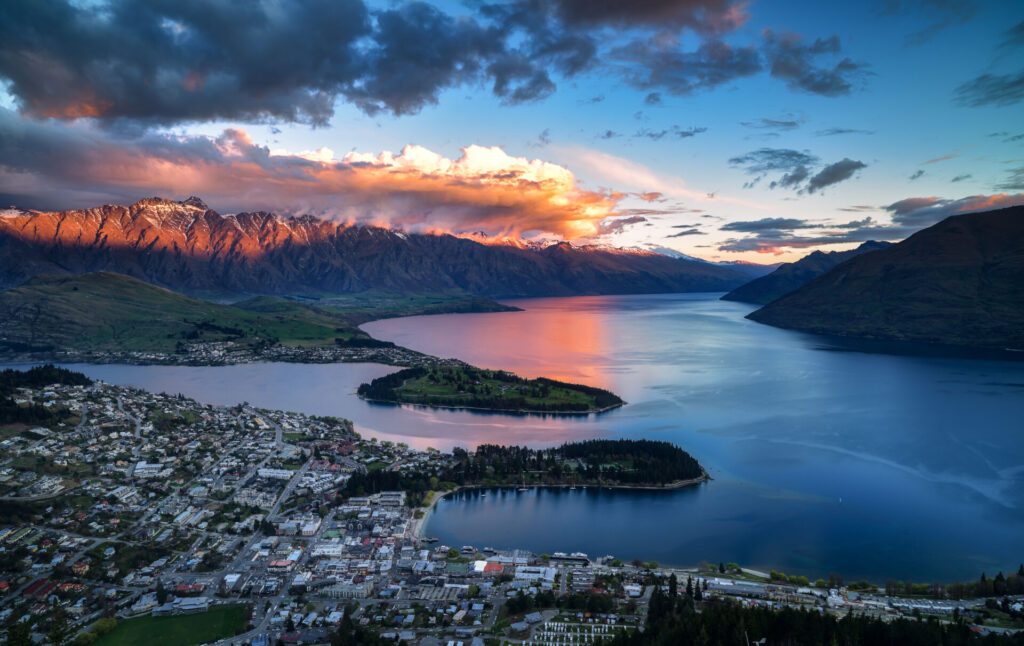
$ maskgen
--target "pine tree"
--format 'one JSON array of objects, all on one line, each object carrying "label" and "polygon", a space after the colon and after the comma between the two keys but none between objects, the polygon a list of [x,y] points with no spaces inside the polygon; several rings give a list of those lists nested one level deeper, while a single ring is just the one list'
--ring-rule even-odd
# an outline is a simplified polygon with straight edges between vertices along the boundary
[{"label": "pine tree", "polygon": [[32,646],[31,631],[29,625],[23,622],[19,622],[8,629],[7,638],[9,646]]},{"label": "pine tree", "polygon": [[66,640],[69,630],[66,613],[62,607],[58,606],[50,618],[51,624],[47,636],[49,641],[55,646],[60,646]]},{"label": "pine tree", "polygon": [[669,579],[669,594],[672,599],[675,599],[678,594],[678,581],[677,577],[674,572]]}]

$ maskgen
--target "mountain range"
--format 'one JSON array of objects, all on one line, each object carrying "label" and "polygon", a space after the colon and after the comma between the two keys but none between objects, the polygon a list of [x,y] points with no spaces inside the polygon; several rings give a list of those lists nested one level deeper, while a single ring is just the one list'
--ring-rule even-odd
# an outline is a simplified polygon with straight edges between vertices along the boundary
[{"label": "mountain range", "polygon": [[712,291],[727,291],[749,280],[749,271],[651,252],[563,242],[542,246],[484,243],[451,235],[420,234],[331,221],[310,216],[285,216],[261,211],[222,216],[195,197],[179,202],[153,197],[128,205],[106,205],[89,209],[54,212],[7,210],[0,213],[0,288],[15,286],[37,275],[74,275],[102,271],[119,273],[188,294],[292,294],[343,293],[371,290],[425,293],[459,292],[490,297],[511,297]]},{"label": "mountain range", "polygon": [[890,246],[887,242],[868,241],[853,250],[828,252],[814,251],[798,261],[783,264],[770,274],[753,280],[733,290],[721,297],[721,300],[745,302],[763,305],[771,302],[805,285],[834,267],[858,255]]},{"label": "mountain range", "polygon": [[837,336],[921,342],[991,349],[1024,349],[1024,205],[998,210],[953,216],[916,233],[898,244],[847,260],[806,285],[750,314],[749,319],[775,326]]}]

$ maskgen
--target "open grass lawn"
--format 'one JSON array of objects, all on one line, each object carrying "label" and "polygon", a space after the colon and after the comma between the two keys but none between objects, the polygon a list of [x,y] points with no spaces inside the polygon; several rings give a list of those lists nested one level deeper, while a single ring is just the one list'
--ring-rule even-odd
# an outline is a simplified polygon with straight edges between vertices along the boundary
[{"label": "open grass lawn", "polygon": [[152,646],[158,644],[165,646],[187,646],[208,642],[235,635],[246,627],[249,614],[249,606],[241,604],[213,606],[207,613],[172,616],[157,617],[145,616],[121,622],[114,631],[96,641],[94,646]]}]

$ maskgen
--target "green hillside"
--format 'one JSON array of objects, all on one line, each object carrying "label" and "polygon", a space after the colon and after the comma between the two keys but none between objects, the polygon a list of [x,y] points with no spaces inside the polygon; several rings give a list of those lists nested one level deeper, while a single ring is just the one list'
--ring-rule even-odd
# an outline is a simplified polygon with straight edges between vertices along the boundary
[{"label": "green hillside", "polygon": [[21,286],[0,292],[0,349],[11,351],[44,351],[56,349],[131,351],[173,351],[182,343],[228,340],[253,344],[273,342],[297,346],[332,345],[336,338],[366,337],[341,315],[281,299],[263,297],[234,306],[198,300],[119,274],[96,273],[69,277],[38,277]]}]

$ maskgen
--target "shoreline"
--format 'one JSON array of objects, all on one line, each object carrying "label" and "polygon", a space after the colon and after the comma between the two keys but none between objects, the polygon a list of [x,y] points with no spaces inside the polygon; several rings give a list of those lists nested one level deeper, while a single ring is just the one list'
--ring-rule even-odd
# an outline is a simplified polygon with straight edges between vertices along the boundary
[{"label": "shoreline", "polygon": [[372,404],[398,406],[408,406],[449,410],[464,410],[525,416],[530,415],[584,416],[602,414],[624,406],[628,403],[624,401],[620,403],[601,408],[584,411],[551,411],[527,409],[488,408],[478,406],[429,404],[401,401],[382,400],[365,397],[357,394],[358,399]]},{"label": "shoreline", "polygon": [[424,512],[422,518],[414,519],[414,526],[410,531],[412,538],[423,541],[430,537],[424,536],[424,529],[438,502],[450,495],[464,491],[487,489],[520,489],[525,488],[532,489],[549,488],[553,489],[566,488],[579,488],[584,489],[589,487],[601,489],[651,491],[674,491],[703,484],[713,480],[709,473],[705,470],[701,476],[692,479],[675,481],[662,485],[599,484],[528,484],[524,485],[510,484],[495,484],[487,485],[481,484],[461,485],[454,488],[438,492],[427,507],[420,509]]}]

